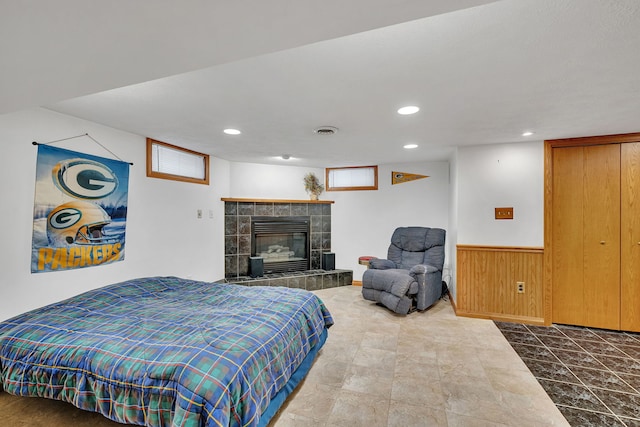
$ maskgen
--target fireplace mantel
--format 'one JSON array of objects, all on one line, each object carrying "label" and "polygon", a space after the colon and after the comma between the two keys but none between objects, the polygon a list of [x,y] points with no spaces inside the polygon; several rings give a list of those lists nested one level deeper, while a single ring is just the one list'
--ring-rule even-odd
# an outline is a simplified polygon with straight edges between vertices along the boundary
[{"label": "fireplace mantel", "polygon": [[331,200],[298,200],[276,199],[264,199],[242,198],[221,198],[221,201],[227,202],[256,203],[295,203],[318,204],[332,204],[335,202]]}]

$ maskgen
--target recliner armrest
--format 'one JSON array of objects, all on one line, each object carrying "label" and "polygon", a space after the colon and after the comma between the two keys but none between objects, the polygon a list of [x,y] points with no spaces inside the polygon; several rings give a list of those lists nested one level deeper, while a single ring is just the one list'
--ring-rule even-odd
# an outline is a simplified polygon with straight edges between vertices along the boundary
[{"label": "recliner armrest", "polygon": [[418,291],[416,297],[416,307],[419,311],[424,310],[440,297],[442,291],[441,286],[441,270],[431,265],[423,264],[413,266],[408,274],[416,280],[418,287]]},{"label": "recliner armrest", "polygon": [[418,274],[422,274],[433,273],[439,271],[438,268],[435,267],[431,265],[422,264],[418,264],[418,265],[413,266],[409,272],[410,274],[414,276]]},{"label": "recliner armrest", "polygon": [[396,268],[396,264],[392,261],[385,259],[374,258],[369,261],[369,268],[374,269],[384,270],[387,269],[392,269]]}]

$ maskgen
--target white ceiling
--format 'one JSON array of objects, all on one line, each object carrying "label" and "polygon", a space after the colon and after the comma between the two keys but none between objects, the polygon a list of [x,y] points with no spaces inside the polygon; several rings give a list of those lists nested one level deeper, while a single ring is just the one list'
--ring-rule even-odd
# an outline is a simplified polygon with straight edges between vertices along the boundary
[{"label": "white ceiling", "polygon": [[[420,1],[398,0],[316,1],[154,2],[153,9],[140,6],[149,2],[93,2],[64,0],[78,8],[70,15],[45,2],[16,2],[30,7],[9,6],[19,18],[0,17],[0,51],[3,55],[1,112],[35,105],[204,152],[232,161],[283,164],[276,156],[287,154],[294,158],[285,164],[319,167],[446,159],[453,146],[536,140],[640,131],[640,0],[584,0]],[[17,24],[30,22],[31,13],[39,18],[33,21],[44,27],[31,36]],[[395,109],[410,104],[422,107],[415,116],[398,116]],[[334,136],[316,135],[312,129],[324,125],[340,128]],[[221,130],[230,126],[243,130],[240,136],[225,136]],[[401,148],[410,141],[420,146],[410,151]],[[96,11],[104,3],[122,6]],[[68,29],[77,25],[86,37]],[[529,129],[536,133],[529,138],[520,134]],[[20,36],[6,30],[7,22]]]}]

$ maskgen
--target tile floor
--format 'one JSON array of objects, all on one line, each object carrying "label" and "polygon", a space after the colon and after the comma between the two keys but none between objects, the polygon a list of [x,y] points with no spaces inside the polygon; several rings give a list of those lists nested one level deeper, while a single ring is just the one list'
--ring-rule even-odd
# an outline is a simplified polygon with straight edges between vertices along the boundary
[{"label": "tile floor", "polygon": [[402,317],[361,298],[361,288],[348,286],[317,291],[335,318],[336,323],[329,331],[329,337],[308,376],[272,423],[272,427],[307,426],[451,426],[533,426],[568,426],[567,422],[492,321],[456,317],[449,302],[441,300],[427,311]]},{"label": "tile floor", "polygon": [[[330,329],[329,337],[307,377],[285,404],[269,427],[412,426],[487,427],[517,426],[521,427],[568,426],[567,421],[493,322],[486,320],[456,317],[449,302],[441,300],[427,311],[402,317],[362,299],[360,287],[347,286],[314,291],[323,299],[337,323]],[[0,391],[0,426],[79,426],[110,427],[121,426],[97,414],[81,411],[65,403],[35,398],[19,398]]]},{"label": "tile floor", "polygon": [[640,426],[640,334],[610,331],[561,325],[545,327],[496,322],[497,326],[526,364],[572,426],[581,426],[636,427]]}]

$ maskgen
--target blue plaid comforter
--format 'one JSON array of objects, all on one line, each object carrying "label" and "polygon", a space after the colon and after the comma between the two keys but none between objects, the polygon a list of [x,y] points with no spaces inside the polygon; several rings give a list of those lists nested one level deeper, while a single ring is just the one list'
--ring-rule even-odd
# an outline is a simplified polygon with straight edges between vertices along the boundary
[{"label": "blue plaid comforter", "polygon": [[154,426],[256,426],[272,398],[285,384],[311,349],[323,344],[324,332],[334,321],[318,296],[302,290],[274,287],[249,287],[193,281],[170,277],[157,277],[132,280],[90,291],[67,300],[32,311],[0,323],[0,383],[5,391],[17,395],[43,397],[66,401],[82,409],[99,412],[111,419],[123,423]]}]

